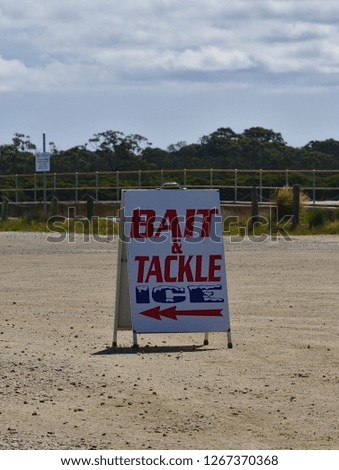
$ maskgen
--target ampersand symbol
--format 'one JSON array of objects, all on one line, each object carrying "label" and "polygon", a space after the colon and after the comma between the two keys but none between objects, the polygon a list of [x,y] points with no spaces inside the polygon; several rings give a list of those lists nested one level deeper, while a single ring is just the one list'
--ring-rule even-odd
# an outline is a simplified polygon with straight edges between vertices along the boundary
[{"label": "ampersand symbol", "polygon": [[178,243],[180,242],[178,241],[173,241],[172,250],[172,254],[180,254],[184,253],[182,251],[182,245]]}]

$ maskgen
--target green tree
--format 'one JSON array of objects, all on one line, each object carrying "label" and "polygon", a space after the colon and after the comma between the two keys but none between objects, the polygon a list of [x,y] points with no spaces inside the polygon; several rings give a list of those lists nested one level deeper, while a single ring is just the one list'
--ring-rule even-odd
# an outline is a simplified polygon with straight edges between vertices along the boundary
[{"label": "green tree", "polygon": [[243,131],[242,137],[243,136],[252,139],[258,140],[258,141],[263,143],[270,142],[274,142],[282,144],[286,144],[283,138],[282,137],[281,133],[274,132],[273,130],[267,129],[260,127],[252,127]]},{"label": "green tree", "polygon": [[15,133],[11,144],[4,145],[0,146],[0,174],[32,173],[34,172],[35,162],[34,151],[36,147],[31,141],[29,136],[19,133]]},{"label": "green tree", "polygon": [[132,134],[125,136],[123,132],[109,130],[98,134],[95,134],[93,138],[89,139],[89,142],[93,147],[98,156],[108,161],[109,170],[113,171],[120,170],[137,169],[137,165],[142,165],[142,155],[144,148],[150,145],[150,144],[146,138],[138,134]]}]

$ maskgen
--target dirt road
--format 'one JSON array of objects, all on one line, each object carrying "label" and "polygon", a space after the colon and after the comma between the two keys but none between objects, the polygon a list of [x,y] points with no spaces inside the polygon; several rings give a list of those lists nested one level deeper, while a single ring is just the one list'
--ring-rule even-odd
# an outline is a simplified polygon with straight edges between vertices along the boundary
[{"label": "dirt road", "polygon": [[248,241],[233,243],[225,239],[232,330],[234,349],[228,350],[224,333],[210,334],[210,345],[202,347],[203,334],[140,335],[140,351],[131,350],[132,332],[119,332],[118,341],[123,348],[114,353],[111,348],[115,289],[115,267],[118,241],[85,243],[79,236],[76,243],[52,243],[46,241],[47,234],[0,233],[0,240],[0,368],[0,449],[339,449],[339,344],[338,337],[339,295],[339,237],[298,237],[293,241],[255,243]]}]

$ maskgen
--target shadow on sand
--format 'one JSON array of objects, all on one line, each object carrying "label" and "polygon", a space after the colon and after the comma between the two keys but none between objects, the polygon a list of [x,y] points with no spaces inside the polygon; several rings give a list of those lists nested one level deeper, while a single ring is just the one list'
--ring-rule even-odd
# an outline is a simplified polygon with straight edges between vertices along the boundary
[{"label": "shadow on sand", "polygon": [[187,346],[161,346],[127,347],[118,347],[120,346],[106,348],[106,349],[94,353],[91,355],[105,355],[128,354],[144,354],[175,353],[198,352],[202,352],[213,351],[219,348],[211,348],[205,345],[189,345]]}]

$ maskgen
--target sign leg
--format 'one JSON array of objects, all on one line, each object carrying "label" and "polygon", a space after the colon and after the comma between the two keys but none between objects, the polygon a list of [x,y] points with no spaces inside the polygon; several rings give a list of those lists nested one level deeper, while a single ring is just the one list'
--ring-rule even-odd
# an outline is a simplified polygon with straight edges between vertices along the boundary
[{"label": "sign leg", "polygon": [[208,336],[208,332],[205,332],[204,339],[204,343],[202,344],[207,345],[209,344]]},{"label": "sign leg", "polygon": [[[116,295],[113,334],[113,340],[112,347],[117,347],[117,337],[119,329],[132,329],[130,308],[129,287],[127,264],[127,258],[124,228],[125,221],[124,216],[124,210],[123,208],[124,200],[122,200],[122,207],[120,211],[118,249],[116,283]],[[124,193],[122,193],[122,197],[124,197]]]},{"label": "sign leg", "polygon": [[231,330],[228,330],[227,333],[228,347],[229,349],[233,348],[231,336]]},{"label": "sign leg", "polygon": [[112,347],[117,347],[117,327],[115,323],[114,325],[114,329],[113,338]]},{"label": "sign leg", "polygon": [[133,330],[133,348],[137,348],[139,347],[138,342],[137,334],[135,330]]}]

